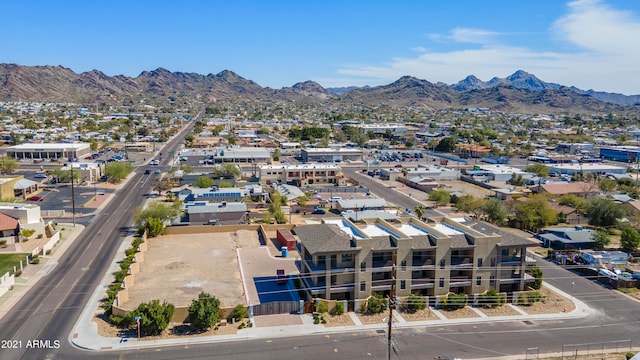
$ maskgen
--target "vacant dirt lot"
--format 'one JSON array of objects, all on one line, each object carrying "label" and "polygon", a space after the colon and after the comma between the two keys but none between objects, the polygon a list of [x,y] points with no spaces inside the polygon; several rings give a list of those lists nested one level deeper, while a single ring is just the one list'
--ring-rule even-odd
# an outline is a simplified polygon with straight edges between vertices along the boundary
[{"label": "vacant dirt lot", "polygon": [[140,303],[160,298],[177,306],[188,306],[195,297],[202,291],[212,294],[220,299],[222,307],[232,307],[236,305],[245,303],[241,279],[236,254],[236,248],[246,246],[258,247],[257,236],[252,242],[253,237],[248,234],[241,236],[234,232],[232,233],[175,235],[166,235],[151,239],[148,244],[148,250],[144,255],[144,261],[141,267],[141,272],[135,275],[135,285],[129,290],[130,301],[123,306],[127,308],[134,308]]}]

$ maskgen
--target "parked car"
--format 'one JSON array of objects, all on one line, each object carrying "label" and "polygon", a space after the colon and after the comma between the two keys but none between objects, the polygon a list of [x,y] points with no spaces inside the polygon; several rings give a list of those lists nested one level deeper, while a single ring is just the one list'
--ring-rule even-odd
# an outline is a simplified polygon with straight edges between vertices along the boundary
[{"label": "parked car", "polygon": [[44,199],[43,197],[39,196],[32,196],[28,198],[25,200],[32,201],[43,201]]},{"label": "parked car", "polygon": [[44,179],[48,177],[47,176],[45,173],[36,173],[34,176],[34,178],[40,179]]},{"label": "parked car", "polygon": [[160,169],[156,169],[155,172],[155,174],[161,174],[162,171]]},{"label": "parked car", "polygon": [[144,173],[145,174],[151,174],[151,170],[150,169],[146,169]]},{"label": "parked car", "polygon": [[317,208],[312,211],[312,214],[326,214],[326,211],[325,210],[320,208]]}]

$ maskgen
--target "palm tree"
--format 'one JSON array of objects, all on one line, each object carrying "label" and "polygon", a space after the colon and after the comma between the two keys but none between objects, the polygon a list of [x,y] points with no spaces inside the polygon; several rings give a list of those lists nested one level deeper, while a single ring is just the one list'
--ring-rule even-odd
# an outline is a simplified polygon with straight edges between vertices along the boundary
[{"label": "palm tree", "polygon": [[425,211],[425,207],[420,205],[415,207],[414,211],[417,217],[421,220],[423,215],[424,215]]}]

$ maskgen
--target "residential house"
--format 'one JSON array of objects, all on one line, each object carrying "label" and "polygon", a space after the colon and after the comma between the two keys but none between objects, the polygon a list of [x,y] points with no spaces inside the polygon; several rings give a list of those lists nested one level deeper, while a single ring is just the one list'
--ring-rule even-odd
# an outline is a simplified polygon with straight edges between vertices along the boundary
[{"label": "residential house", "polygon": [[544,247],[549,247],[557,250],[580,249],[588,249],[592,248],[594,243],[593,236],[594,230],[585,228],[581,226],[577,226],[573,227],[543,228],[539,234],[536,237],[543,241]]},{"label": "residential house", "polygon": [[243,224],[247,222],[247,207],[245,202],[228,202],[224,201],[220,203],[210,203],[202,201],[202,202],[185,203],[185,211],[186,211],[189,223],[194,224],[228,225],[235,224]]},{"label": "residential house", "polygon": [[0,239],[6,244],[11,244],[19,242],[20,224],[17,219],[7,215],[0,213]]}]

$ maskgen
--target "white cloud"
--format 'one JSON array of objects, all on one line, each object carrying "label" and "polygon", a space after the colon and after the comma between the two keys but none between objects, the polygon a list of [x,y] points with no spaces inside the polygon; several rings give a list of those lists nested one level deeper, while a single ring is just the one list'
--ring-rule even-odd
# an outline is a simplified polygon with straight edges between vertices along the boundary
[{"label": "white cloud", "polygon": [[[579,0],[568,3],[568,13],[550,24],[550,36],[555,36],[565,42],[567,51],[535,51],[525,46],[514,46],[497,42],[500,33],[479,29],[457,28],[448,35],[429,35],[430,39],[437,41],[451,41],[474,44],[473,49],[438,52],[419,47],[413,48],[423,50],[414,58],[392,58],[389,63],[376,65],[352,64],[338,69],[338,74],[349,76],[352,80],[361,79],[348,84],[357,85],[365,84],[376,85],[389,83],[405,75],[411,75],[434,82],[455,83],[471,73],[486,81],[495,76],[504,77],[519,69],[532,73],[545,81],[577,86],[581,88],[630,94],[640,94],[640,70],[637,65],[640,61],[640,47],[634,46],[640,37],[640,20],[631,12],[614,9],[599,0]],[[337,83],[338,79],[334,79],[332,83]]]},{"label": "white cloud", "polygon": [[461,27],[452,29],[451,34],[446,35],[440,34],[429,34],[428,37],[434,41],[441,42],[449,42],[451,41],[459,43],[485,44],[494,42],[499,33],[486,30]]}]

